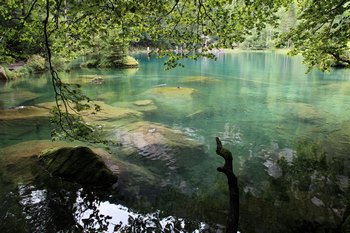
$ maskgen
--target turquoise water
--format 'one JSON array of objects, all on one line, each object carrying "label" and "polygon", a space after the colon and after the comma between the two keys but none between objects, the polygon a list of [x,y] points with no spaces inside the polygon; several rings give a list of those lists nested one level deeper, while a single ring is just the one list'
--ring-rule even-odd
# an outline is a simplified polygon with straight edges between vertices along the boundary
[{"label": "turquoise water", "polygon": [[[323,227],[336,231],[343,224],[348,198],[350,165],[348,153],[350,138],[350,79],[350,70],[333,70],[329,73],[314,71],[307,74],[301,57],[292,57],[276,52],[237,52],[219,54],[216,61],[203,58],[196,61],[188,60],[182,61],[186,67],[165,71],[163,65],[164,59],[138,54],[134,55],[140,61],[140,68],[128,70],[110,70],[82,69],[60,74],[64,81],[82,84],[83,90],[92,98],[113,106],[129,106],[133,101],[152,100],[157,109],[144,112],[142,120],[161,124],[182,133],[188,138],[202,145],[201,158],[189,167],[185,164],[191,164],[191,152],[183,152],[188,158],[183,161],[185,168],[168,172],[162,164],[138,157],[118,156],[122,161],[143,167],[162,180],[161,187],[155,188],[141,180],[129,178],[130,183],[120,195],[127,198],[120,201],[105,199],[100,203],[99,208],[115,209],[120,204],[129,211],[134,219],[136,211],[143,214],[151,213],[160,215],[159,219],[175,216],[173,220],[181,223],[181,218],[189,222],[185,227],[189,232],[200,227],[204,221],[214,228],[225,224],[225,211],[227,207],[227,193],[225,177],[215,171],[223,162],[215,153],[215,137],[221,137],[225,147],[233,152],[235,171],[240,181],[241,195],[241,232],[314,232]],[[38,76],[3,84],[0,90],[0,106],[5,109],[24,105],[28,106],[53,100],[50,79],[45,75]],[[30,140],[49,139],[50,129],[47,118],[36,118],[29,120],[1,120],[0,146],[4,147]],[[312,170],[300,169],[302,163],[292,162],[301,146],[317,145],[321,152],[312,159],[325,152],[327,156],[327,169],[315,165]],[[90,83],[86,75],[102,76],[103,82],[99,84]],[[161,88],[179,89],[179,94],[153,92]],[[282,156],[289,162],[289,169],[275,164]],[[304,189],[300,185],[302,179],[310,180]],[[111,147],[115,154],[122,153],[121,149]],[[82,223],[78,217],[71,224]],[[316,229],[305,230],[309,224]],[[326,177],[332,185],[326,187]],[[118,216],[112,220],[118,223]],[[41,187],[40,192],[46,188]]]}]

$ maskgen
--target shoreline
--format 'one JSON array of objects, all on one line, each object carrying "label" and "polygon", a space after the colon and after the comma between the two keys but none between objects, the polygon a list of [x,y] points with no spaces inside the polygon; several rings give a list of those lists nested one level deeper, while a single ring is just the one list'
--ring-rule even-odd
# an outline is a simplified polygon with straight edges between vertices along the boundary
[{"label": "shoreline", "polygon": [[[280,48],[262,49],[252,49],[234,48],[235,49],[227,48],[218,48],[220,49],[216,49],[210,50],[215,53],[217,52],[226,53],[233,53],[250,52],[254,52],[259,53],[263,52],[265,53],[270,52],[274,52],[280,54],[286,54],[286,55],[292,50],[290,49],[284,48]],[[141,53],[148,53],[147,49],[145,48],[139,49],[141,48],[136,48],[138,49],[131,49],[130,52],[131,56],[132,54]]]}]

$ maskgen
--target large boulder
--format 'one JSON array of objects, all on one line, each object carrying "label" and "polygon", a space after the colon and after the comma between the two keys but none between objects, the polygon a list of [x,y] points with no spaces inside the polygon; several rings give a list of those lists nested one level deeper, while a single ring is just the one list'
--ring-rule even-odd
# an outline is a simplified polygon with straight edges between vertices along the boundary
[{"label": "large boulder", "polygon": [[105,187],[110,186],[117,182],[118,176],[111,171],[106,165],[103,161],[100,156],[95,153],[87,147],[65,147],[61,148],[58,148],[45,151],[39,155],[39,158],[46,170],[51,174],[65,179],[71,181],[84,185],[92,186],[97,187]]},{"label": "large boulder", "polygon": [[77,144],[72,142],[62,142],[46,140],[33,140],[29,141],[23,142],[17,144],[8,146],[0,149],[0,173],[2,172],[6,178],[9,182],[26,184],[32,182],[38,174],[32,167],[36,167],[38,163],[38,156],[43,150],[47,150],[51,148],[63,147],[72,146],[77,146]]},{"label": "large boulder", "polygon": [[[42,183],[50,182],[51,178],[47,176],[47,169],[43,169],[41,168],[48,166],[39,161],[38,155],[42,154],[45,152],[58,150],[58,148],[76,148],[79,144],[81,147],[81,143],[77,142],[51,141],[49,140],[33,140],[20,143],[0,149],[0,182],[3,177],[8,182],[16,185],[20,183],[25,185],[29,183],[32,183],[38,180]],[[126,162],[119,159],[114,155],[101,148],[92,147],[91,149],[112,173],[118,176],[118,188],[130,194],[138,195],[142,192],[137,187],[141,186],[146,186],[153,189],[162,182],[163,177],[152,173],[146,167]],[[90,180],[86,176],[85,180]],[[79,166],[78,162],[75,166]],[[74,167],[73,170],[77,168]],[[64,183],[69,183],[68,181]]]}]

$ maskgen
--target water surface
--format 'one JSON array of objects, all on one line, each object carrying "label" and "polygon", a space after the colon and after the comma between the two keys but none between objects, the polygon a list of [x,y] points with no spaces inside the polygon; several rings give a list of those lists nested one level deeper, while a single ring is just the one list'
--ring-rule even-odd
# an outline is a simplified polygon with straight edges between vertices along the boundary
[{"label": "water surface", "polygon": [[[348,118],[350,111],[350,70],[333,70],[329,73],[314,71],[307,74],[301,57],[292,57],[276,52],[239,52],[218,54],[217,61],[204,58],[197,61],[184,60],[185,67],[164,71],[163,59],[139,54],[135,55],[140,63],[140,68],[131,70],[93,69],[82,69],[60,74],[64,81],[81,83],[85,92],[92,98],[113,106],[126,106],[130,103],[141,100],[152,100],[157,109],[144,113],[143,120],[161,124],[180,131],[189,138],[203,145],[202,154],[203,159],[191,168],[167,172],[161,164],[138,157],[122,157],[122,161],[144,167],[163,180],[159,187],[152,188],[135,179],[130,179],[133,190],[129,187],[116,198],[106,198],[95,204],[104,210],[110,209],[102,214],[113,216],[112,220],[103,220],[126,226],[125,212],[134,220],[137,212],[141,214],[140,223],[152,215],[159,222],[170,219],[189,232],[205,228],[204,222],[209,224],[212,229],[221,227],[225,222],[225,212],[227,208],[227,197],[226,178],[215,169],[224,163],[215,153],[215,137],[220,136],[226,148],[233,152],[235,172],[239,176],[241,192],[241,227],[243,232],[301,232],[310,224],[317,230],[323,227],[336,231],[343,224],[345,209],[349,202],[346,192],[348,191],[350,166],[348,154],[350,134],[350,122]],[[46,75],[37,75],[32,77],[4,84],[0,90],[1,108],[5,109],[36,104],[54,100],[50,80]],[[35,119],[25,121],[13,120],[0,122],[0,146],[5,147],[29,140],[48,139],[50,135],[49,120]],[[46,186],[38,188],[20,185],[14,193],[21,199],[19,209],[37,205],[41,200],[35,199],[29,205],[23,197],[24,187],[44,200],[58,197],[46,194]],[[179,95],[155,94],[152,89],[171,87],[180,89],[193,88],[194,93]],[[298,163],[293,161],[300,147],[314,148],[309,160]],[[79,217],[73,217],[68,229],[72,230],[75,226],[97,228],[102,225],[86,224]],[[315,166],[311,170],[299,168],[304,163],[320,164],[320,154],[326,154],[327,168]],[[72,200],[68,206],[79,206],[81,189],[74,189],[73,194],[66,193]],[[97,75],[104,79],[100,85],[89,82],[81,75]],[[5,221],[8,216],[2,212],[0,222],[3,229],[10,229]],[[78,212],[69,211],[57,215],[88,216]],[[282,156],[290,163],[281,167],[276,163]],[[23,220],[24,229],[32,221]],[[46,222],[51,221],[58,226],[52,218],[43,218]],[[309,181],[302,187],[300,183],[305,179]],[[1,200],[9,193],[3,190]],[[120,152],[118,148],[111,148],[116,154]],[[28,215],[38,218],[34,211]],[[47,212],[56,210],[48,207]],[[84,211],[90,214],[91,209]],[[326,183],[327,178],[332,185]]]}]

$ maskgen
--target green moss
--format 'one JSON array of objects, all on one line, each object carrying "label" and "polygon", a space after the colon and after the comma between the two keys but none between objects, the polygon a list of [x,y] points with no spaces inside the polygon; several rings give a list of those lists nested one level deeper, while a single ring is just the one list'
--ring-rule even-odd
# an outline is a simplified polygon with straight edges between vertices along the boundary
[{"label": "green moss", "polygon": [[80,67],[85,68],[97,68],[99,64],[99,60],[97,59],[90,59],[80,64]]},{"label": "green moss", "polygon": [[121,57],[117,59],[114,59],[114,57],[104,56],[100,59],[98,66],[102,68],[131,68],[138,67],[139,63],[138,64],[137,60],[130,56]]},{"label": "green moss", "polygon": [[59,57],[55,56],[54,58],[53,56],[52,62],[53,68],[57,71],[63,71],[68,69],[68,63],[67,59],[63,58],[64,57]]},{"label": "green moss", "polygon": [[120,65],[123,67],[138,67],[139,64],[137,60],[134,58],[130,56],[127,56],[123,58]]},{"label": "green moss", "polygon": [[46,70],[47,69],[46,65],[45,58],[39,55],[32,55],[27,61],[23,68],[19,71],[22,73],[31,73],[42,72]]},{"label": "green moss", "polygon": [[14,80],[23,76],[21,73],[14,71],[9,70],[7,67],[4,67],[4,70],[6,75],[9,80]]},{"label": "green moss", "polygon": [[103,68],[111,68],[115,67],[114,63],[107,57],[102,57],[100,61],[99,61],[97,66]]}]

